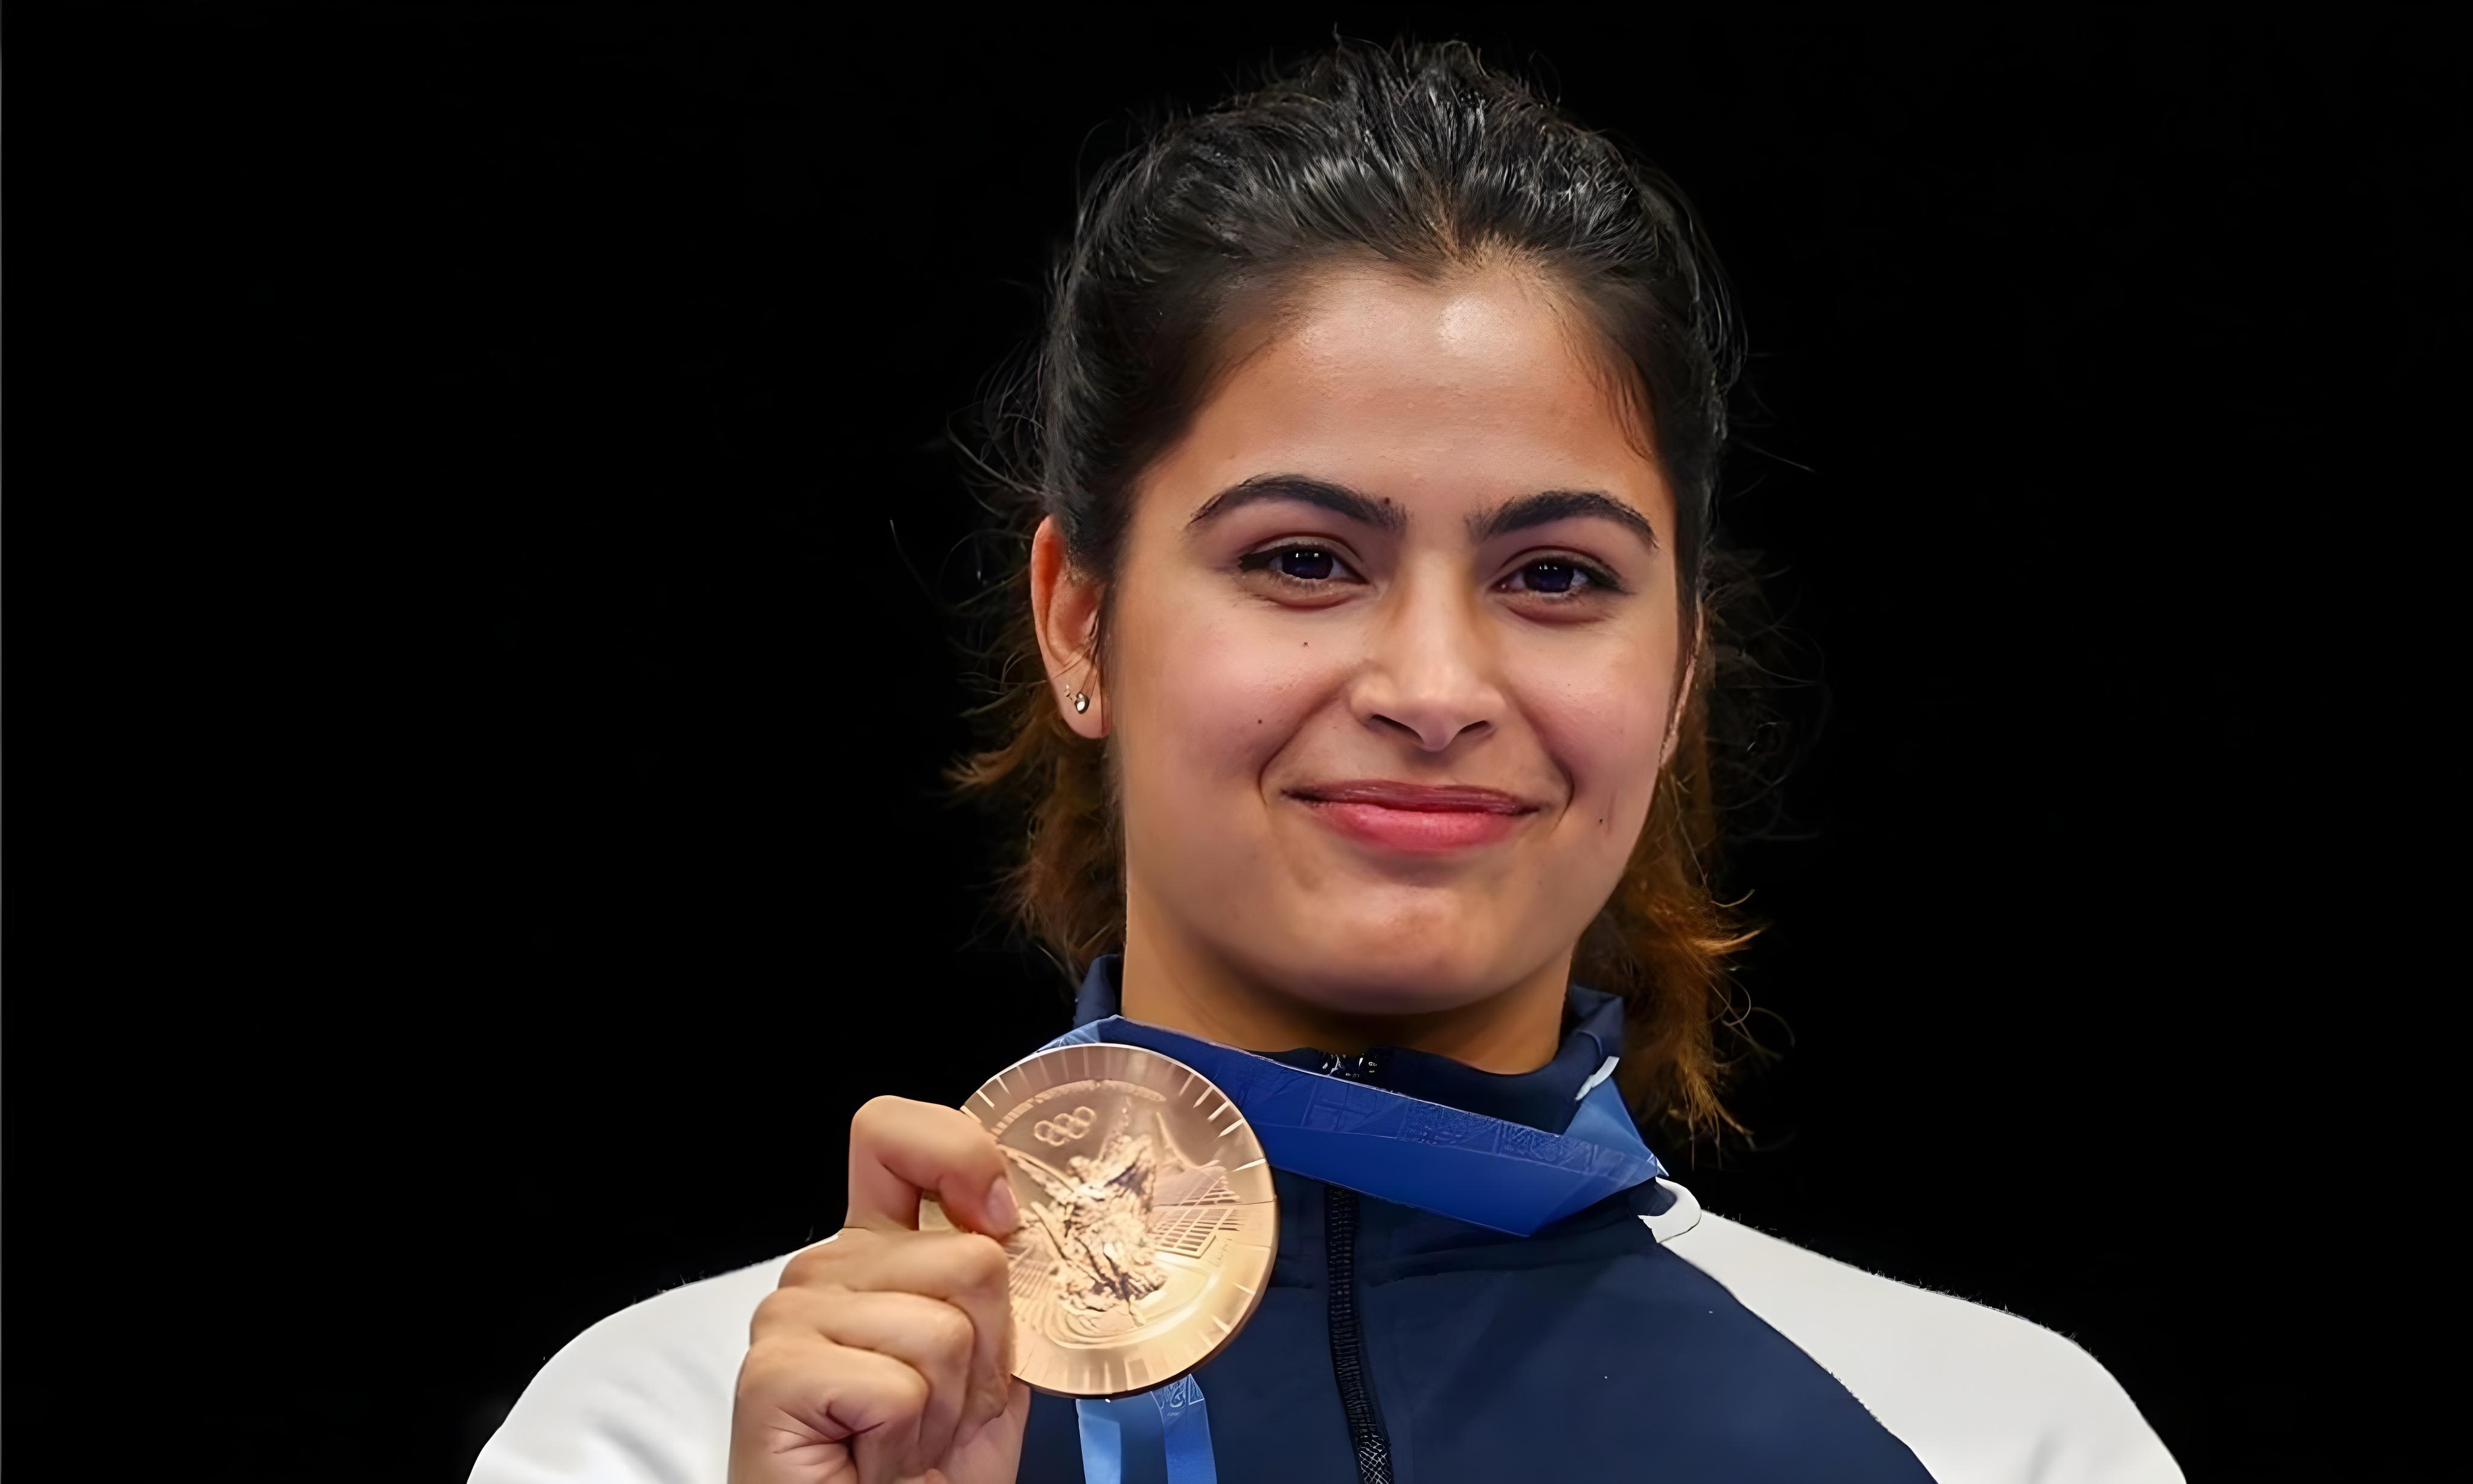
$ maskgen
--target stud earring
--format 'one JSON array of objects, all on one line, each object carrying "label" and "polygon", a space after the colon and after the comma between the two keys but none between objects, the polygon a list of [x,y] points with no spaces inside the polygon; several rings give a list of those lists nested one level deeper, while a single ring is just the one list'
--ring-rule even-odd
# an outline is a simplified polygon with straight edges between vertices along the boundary
[{"label": "stud earring", "polygon": [[1078,713],[1088,712],[1089,705],[1089,698],[1085,693],[1075,692],[1071,698],[1074,710]]}]

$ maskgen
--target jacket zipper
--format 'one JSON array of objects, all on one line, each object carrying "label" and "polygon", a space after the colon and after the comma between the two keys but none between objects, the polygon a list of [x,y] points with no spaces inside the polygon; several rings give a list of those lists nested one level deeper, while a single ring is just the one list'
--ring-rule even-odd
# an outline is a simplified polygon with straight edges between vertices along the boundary
[{"label": "jacket zipper", "polygon": [[[1329,1330],[1335,1378],[1351,1435],[1359,1484],[1394,1484],[1388,1444],[1374,1407],[1357,1308],[1355,1261],[1359,1198],[1357,1192],[1335,1185],[1326,1185],[1326,1242]],[[1326,1075],[1371,1084],[1379,1068],[1373,1052],[1354,1056],[1333,1055],[1322,1069]]]}]

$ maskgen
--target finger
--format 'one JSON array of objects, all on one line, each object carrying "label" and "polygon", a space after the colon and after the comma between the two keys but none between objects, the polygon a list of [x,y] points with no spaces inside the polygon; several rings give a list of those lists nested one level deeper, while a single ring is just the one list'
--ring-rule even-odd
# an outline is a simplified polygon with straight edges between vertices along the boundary
[{"label": "finger", "polygon": [[1017,1448],[1024,1430],[1031,1400],[1031,1392],[1027,1384],[1018,1379],[1009,1379],[1002,1406],[994,1416],[974,1426],[967,1426],[955,1435],[955,1451],[971,1448],[989,1427],[1007,1427]]},{"label": "finger", "polygon": [[[988,1389],[988,1382],[973,1376],[974,1325],[964,1309],[941,1300],[905,1292],[823,1292],[811,1289],[779,1289],[764,1304],[774,1310],[770,1324],[799,1328],[846,1348],[876,1352],[903,1362],[926,1380],[929,1390],[916,1433],[920,1458],[931,1463],[946,1457],[975,1388]],[[1005,1398],[1001,1385],[994,1389],[995,1409],[1001,1410]]]},{"label": "finger", "polygon": [[749,1467],[732,1474],[760,1478],[807,1476],[820,1448],[845,1447],[862,1480],[872,1484],[924,1472],[929,1461],[919,1457],[918,1428],[930,1389],[927,1380],[904,1363],[882,1352],[843,1347],[819,1338],[787,1339],[778,1336],[753,1346],[742,1365],[733,1414],[732,1448]]},{"label": "finger", "polygon": [[1018,1209],[1007,1162],[987,1131],[962,1111],[905,1099],[878,1096],[860,1108],[852,1124],[848,1225],[879,1229],[916,1229],[920,1195],[931,1193],[959,1226],[994,1236],[1007,1235],[1018,1224]]},{"label": "finger", "polygon": [[1003,1250],[992,1238],[961,1232],[907,1233],[893,1237],[854,1231],[794,1255],[783,1274],[780,1291],[803,1289],[907,1293],[943,1301],[966,1313],[974,1330],[970,1372],[972,1392],[981,1394],[965,1408],[958,1425],[970,1427],[1000,1408],[1013,1365],[1014,1335],[1010,1298],[1011,1265]]}]

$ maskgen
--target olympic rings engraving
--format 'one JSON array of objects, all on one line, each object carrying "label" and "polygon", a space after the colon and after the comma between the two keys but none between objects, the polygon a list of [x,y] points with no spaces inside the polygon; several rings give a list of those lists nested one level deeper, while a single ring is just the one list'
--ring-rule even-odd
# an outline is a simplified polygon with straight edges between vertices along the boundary
[{"label": "olympic rings engraving", "polygon": [[1079,1107],[1054,1120],[1043,1119],[1033,1129],[1034,1137],[1051,1146],[1061,1146],[1083,1137],[1088,1133],[1095,1119],[1095,1113],[1088,1107]]}]

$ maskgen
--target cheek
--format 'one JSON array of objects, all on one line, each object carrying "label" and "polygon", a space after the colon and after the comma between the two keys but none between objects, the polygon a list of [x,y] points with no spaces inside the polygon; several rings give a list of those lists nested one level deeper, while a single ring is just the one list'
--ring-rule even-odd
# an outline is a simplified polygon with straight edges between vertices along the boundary
[{"label": "cheek", "polygon": [[[1320,691],[1315,677],[1333,649],[1223,601],[1212,603],[1207,594],[1164,592],[1140,604],[1138,621],[1120,630],[1119,655],[1124,662],[1121,690],[1113,685],[1117,739],[1129,785],[1153,774],[1187,794],[1196,780],[1254,783],[1273,757],[1293,739]],[[1175,802],[1188,809],[1203,801],[1189,798]]]},{"label": "cheek", "polygon": [[1573,792],[1567,824],[1605,837],[1608,849],[1625,853],[1647,817],[1669,717],[1670,670],[1637,658],[1532,687],[1525,706],[1549,759],[1563,772]]}]

